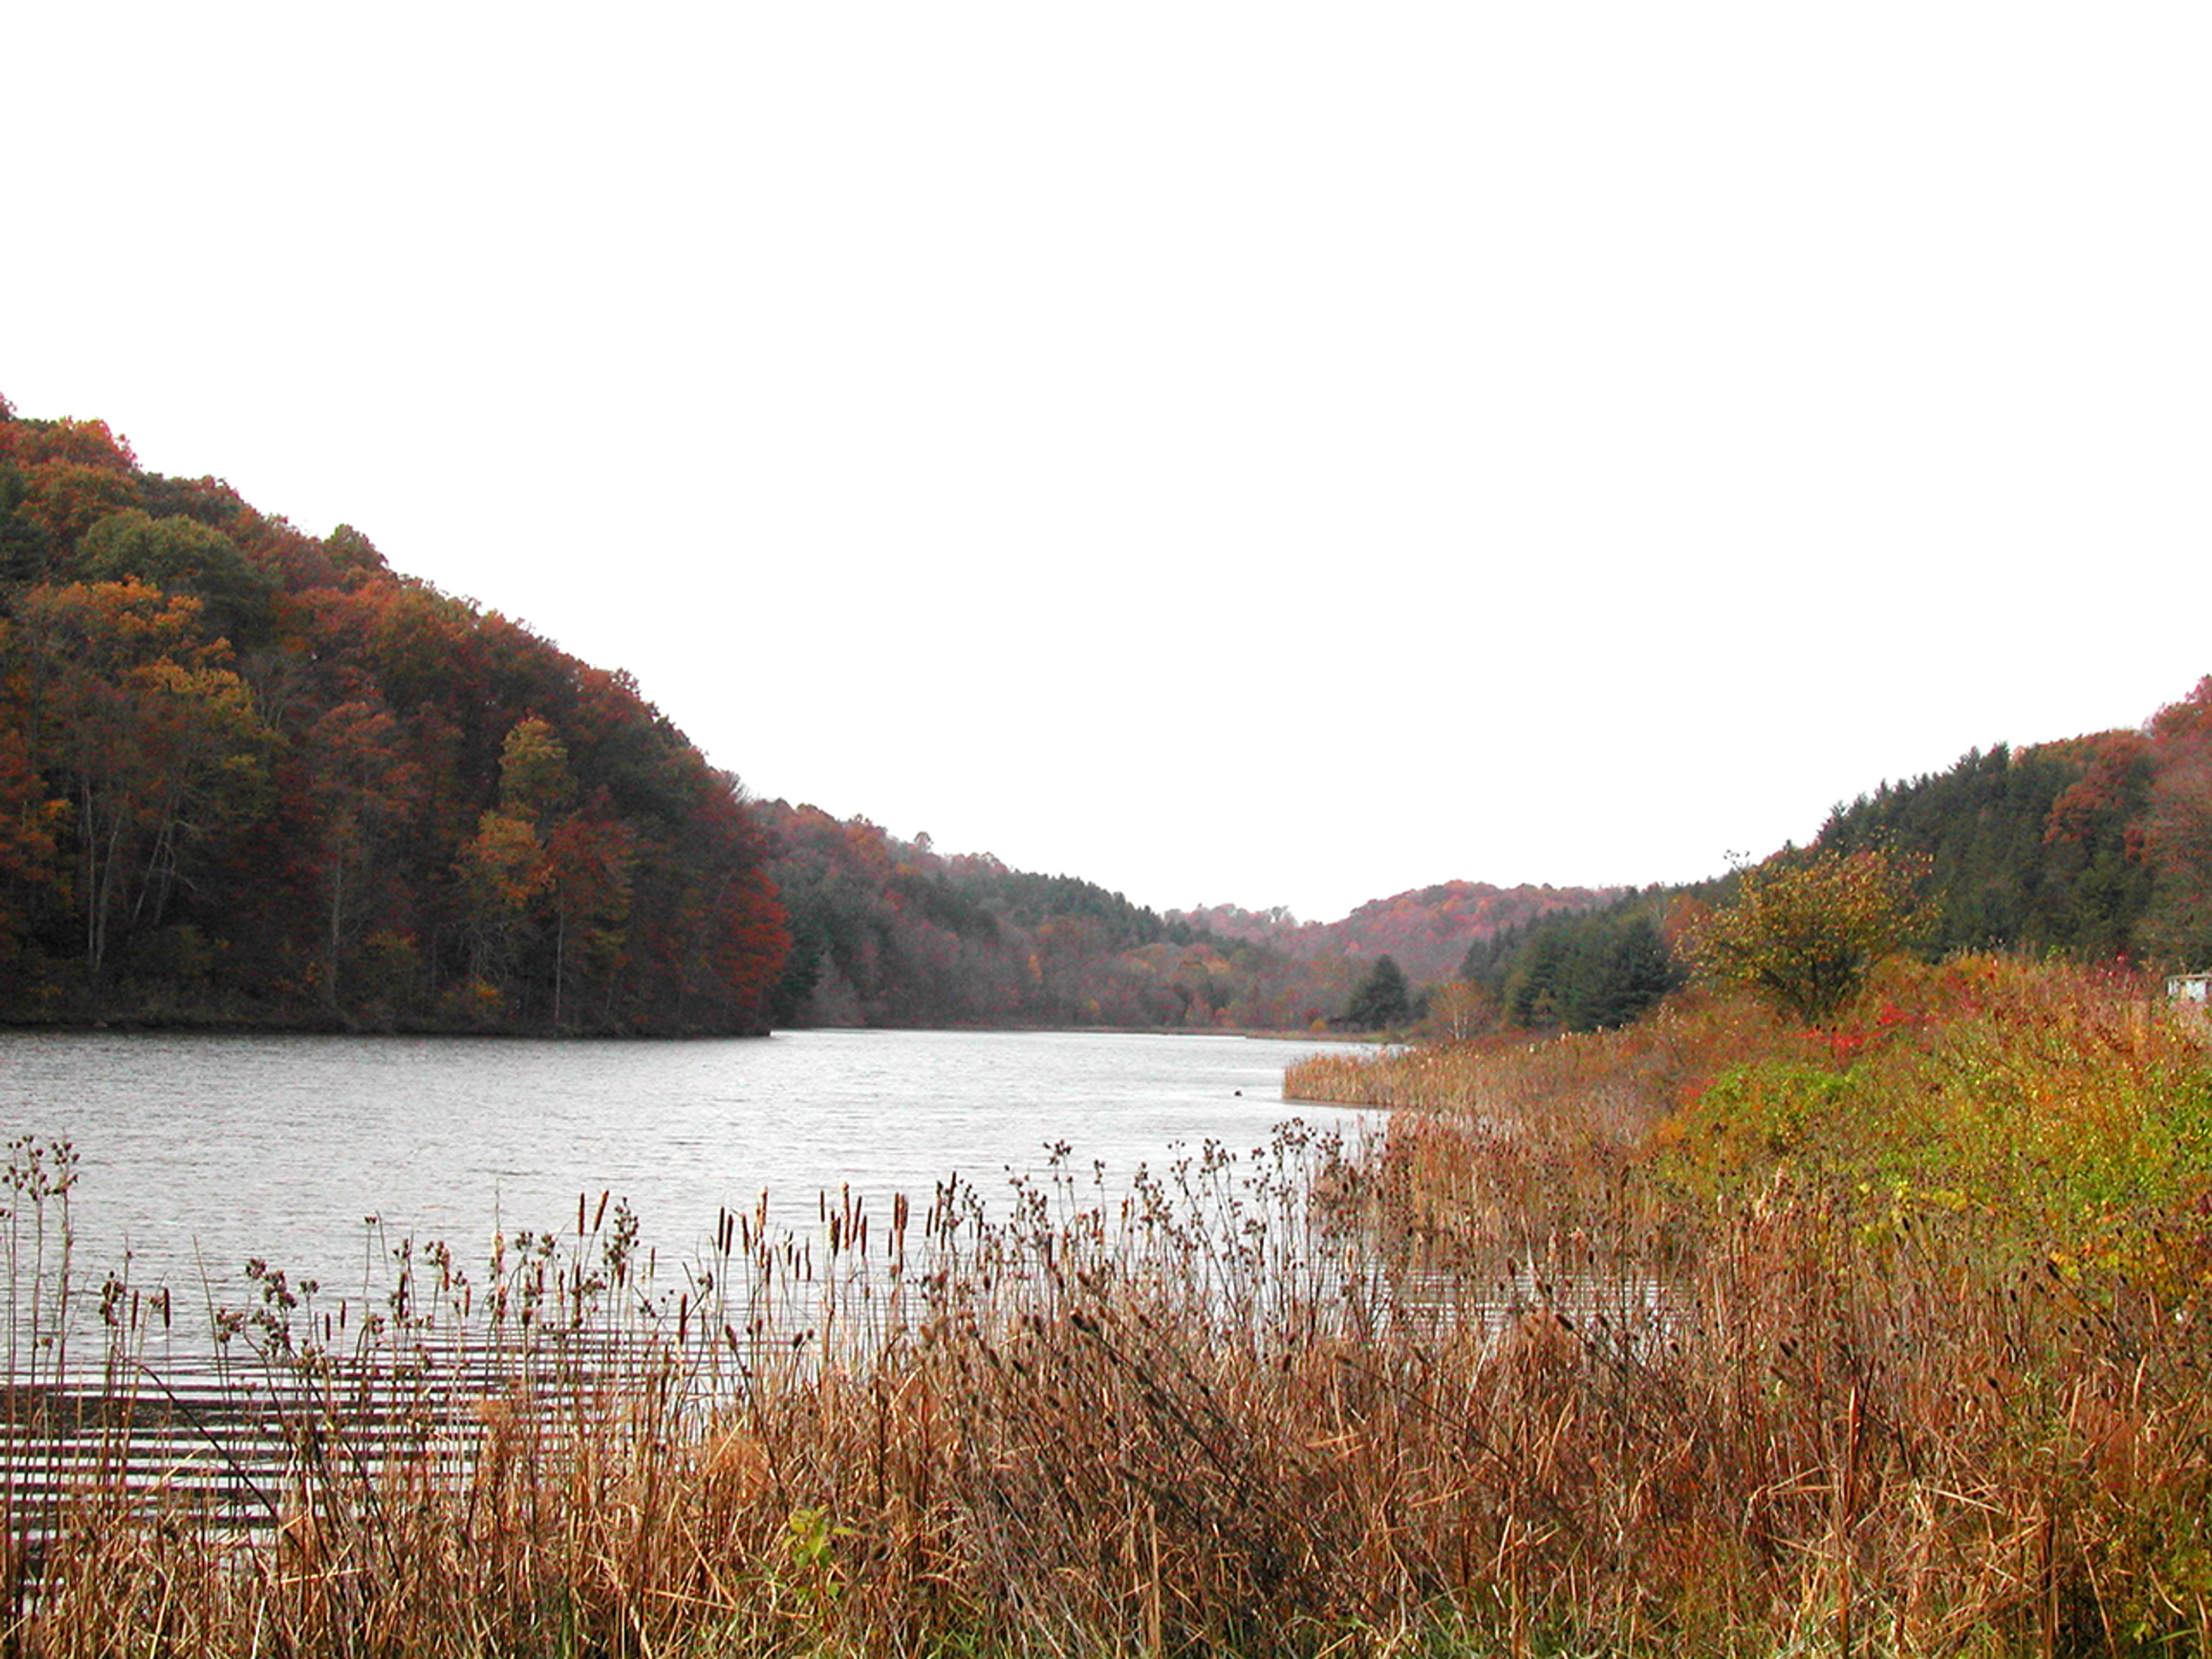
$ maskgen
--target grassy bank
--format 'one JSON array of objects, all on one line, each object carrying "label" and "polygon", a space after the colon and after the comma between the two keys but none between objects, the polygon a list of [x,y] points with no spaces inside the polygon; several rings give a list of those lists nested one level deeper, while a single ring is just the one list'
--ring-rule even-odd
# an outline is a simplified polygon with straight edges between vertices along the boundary
[{"label": "grassy bank", "polygon": [[1514,1525],[1543,1542],[1547,1582],[1576,1586],[1547,1611],[1571,1645],[1621,1648],[1649,1619],[1680,1643],[1757,1652],[2202,1652],[2212,1650],[2212,1031],[2124,980],[2058,967],[1972,958],[1935,969],[1893,968],[1826,1034],[1787,1030],[1745,1005],[1685,999],[1629,1031],[1492,1048],[1417,1052],[1353,1068],[1322,1056],[1292,1075],[1292,1091],[1394,1105],[1388,1148],[1364,1175],[1378,1226],[1407,1255],[1466,1278],[1517,1263],[1560,1310],[1589,1275],[1652,1283],[1673,1311],[1630,1334],[1565,1313],[1559,1362],[1521,1408],[1551,1423],[1546,1483]]},{"label": "grassy bank", "polygon": [[[1365,1150],[1291,1128],[1255,1155],[1206,1147],[1115,1200],[1064,1171],[994,1218],[964,1187],[888,1216],[827,1200],[803,1237],[728,1216],[708,1258],[678,1267],[643,1256],[619,1206],[501,1243],[482,1267],[403,1243],[380,1303],[341,1307],[264,1269],[256,1304],[220,1315],[228,1397],[270,1427],[278,1454],[226,1467],[210,1418],[196,1462],[215,1486],[149,1485],[119,1427],[175,1413],[141,1365],[156,1304],[112,1284],[73,1340],[111,1405],[90,1428],[65,1409],[63,1368],[23,1322],[55,1330],[53,1255],[30,1249],[33,1223],[62,1236],[58,1181],[15,1182],[18,1346],[39,1386],[10,1393],[8,1641],[40,1654],[2035,1654],[2212,1650],[2212,1426],[2202,1035],[2117,983],[1987,962],[1893,977],[1834,1035],[1814,1039],[1730,1004],[1685,1002],[1627,1033],[1490,1049],[1317,1058],[1292,1078],[1295,1091],[1395,1105],[1386,1137]],[[83,1459],[64,1470],[52,1451],[71,1424]]]}]

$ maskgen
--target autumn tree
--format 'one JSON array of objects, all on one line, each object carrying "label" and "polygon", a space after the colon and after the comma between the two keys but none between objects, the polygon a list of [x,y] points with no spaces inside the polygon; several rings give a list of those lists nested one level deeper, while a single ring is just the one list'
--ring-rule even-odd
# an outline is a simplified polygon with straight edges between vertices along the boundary
[{"label": "autumn tree", "polygon": [[2165,955],[2178,964],[2194,968],[2212,947],[2212,678],[2206,678],[2186,697],[2160,710],[2148,724],[2139,746],[2143,769],[2149,776],[2147,808],[2135,827],[2138,848],[2156,881],[2150,932]]},{"label": "autumn tree", "polygon": [[244,557],[228,535],[191,518],[177,514],[157,519],[134,508],[101,519],[85,532],[78,544],[75,573],[80,580],[108,582],[137,579],[173,595],[187,594],[201,601],[206,629],[240,648],[257,641],[267,629],[273,584],[267,574]]},{"label": "autumn tree", "polygon": [[1826,1025],[1861,986],[1873,964],[1923,936],[1935,923],[1936,913],[1917,890],[1928,872],[1927,860],[1870,848],[1850,854],[1783,854],[1740,873],[1735,902],[1711,914],[1684,941],[1693,964],[1707,979],[1750,990],[1787,1016],[1808,1026]]},{"label": "autumn tree", "polygon": [[555,953],[552,1018],[556,1027],[563,1023],[571,963],[574,962],[588,975],[605,975],[620,962],[631,900],[631,872],[636,846],[633,832],[603,807],[593,812],[568,814],[555,826],[546,841],[547,874],[555,920]]},{"label": "autumn tree", "polygon": [[533,716],[518,721],[509,729],[502,743],[500,766],[501,811],[529,822],[541,837],[549,831],[557,814],[571,802],[576,791],[566,744],[547,720]]},{"label": "autumn tree", "polygon": [[[28,745],[21,731],[12,726],[0,725],[0,889],[9,890],[11,897],[29,892],[46,900],[57,896],[60,883],[59,836],[69,812],[68,802],[51,797],[30,763]],[[0,945],[13,946],[21,933],[18,904],[0,904]]]},{"label": "autumn tree", "polygon": [[1504,1012],[1495,994],[1486,988],[1456,977],[1441,983],[1429,995],[1422,1024],[1425,1035],[1443,1042],[1468,1042],[1495,1031],[1503,1023]]},{"label": "autumn tree", "polygon": [[546,844],[547,832],[558,810],[574,793],[565,746],[547,721],[532,716],[510,727],[501,748],[500,804],[480,815],[476,835],[463,847],[458,866],[467,902],[471,945],[471,974],[477,981],[496,985],[512,963],[519,931],[532,899],[552,885],[554,874]]},{"label": "autumn tree", "polygon": [[58,773],[68,784],[87,969],[95,979],[104,971],[115,929],[156,926],[199,848],[260,806],[270,735],[222,644],[203,641],[198,599],[168,597],[136,580],[33,589],[19,613],[15,665],[24,687],[33,764]]},{"label": "autumn tree", "polygon": [[321,990],[325,1006],[337,1007],[344,954],[357,931],[363,896],[370,887],[380,852],[395,832],[418,810],[422,791],[422,768],[408,755],[405,734],[391,714],[371,699],[356,697],[337,704],[319,717],[307,734],[309,793],[316,811],[320,873],[328,907]]},{"label": "autumn tree", "polygon": [[20,468],[21,494],[13,508],[14,515],[36,535],[37,568],[40,574],[57,574],[83,533],[102,519],[139,504],[140,488],[131,476],[106,465],[57,459]]}]

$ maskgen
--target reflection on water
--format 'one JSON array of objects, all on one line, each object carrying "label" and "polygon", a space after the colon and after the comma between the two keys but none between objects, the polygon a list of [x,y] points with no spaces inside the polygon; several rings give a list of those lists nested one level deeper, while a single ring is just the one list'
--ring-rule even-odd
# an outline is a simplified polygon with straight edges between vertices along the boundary
[{"label": "reflection on water", "polygon": [[653,1043],[416,1038],[25,1034],[0,1035],[0,1134],[73,1140],[82,1164],[73,1200],[79,1277],[94,1281],[131,1250],[132,1278],[196,1300],[204,1275],[222,1295],[256,1256],[337,1291],[379,1281],[389,1240],[445,1238],[473,1260],[497,1231],[573,1226],[580,1194],[628,1199],[650,1247],[688,1255],[710,1237],[724,1209],[751,1214],[766,1190],[775,1226],[811,1225],[845,1187],[879,1215],[900,1191],[922,1204],[955,1173],[993,1201],[1007,1194],[1007,1173],[1042,1169],[1048,1147],[1065,1142],[1072,1167],[1121,1191],[1140,1164],[1164,1165],[1176,1144],[1256,1147],[1289,1112],[1279,1097],[1283,1067],[1313,1048],[1296,1042],[1122,1034],[814,1031],[759,1040]]}]

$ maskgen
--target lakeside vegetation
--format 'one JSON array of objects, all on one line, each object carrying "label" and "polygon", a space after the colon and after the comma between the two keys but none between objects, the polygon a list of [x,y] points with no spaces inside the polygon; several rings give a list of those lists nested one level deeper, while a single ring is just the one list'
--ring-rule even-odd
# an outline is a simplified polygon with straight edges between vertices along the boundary
[{"label": "lakeside vegetation", "polygon": [[[2132,728],[2035,744],[1972,750],[1948,771],[1889,783],[1835,808],[1808,848],[1785,849],[1785,857],[1879,852],[1922,861],[1922,889],[1933,918],[1915,947],[1929,961],[1960,951],[2015,952],[2188,969],[2212,963],[2212,678]],[[1703,882],[1660,886],[1502,929],[1471,944],[1458,974],[1495,1004],[1497,1021],[1533,1030],[1589,1031],[1629,1022],[1686,981],[1690,963],[1677,947],[1704,915],[1735,901],[1742,873],[1735,870]]]},{"label": "lakeside vegetation", "polygon": [[[225,1500],[128,1464],[126,1422],[144,1431],[169,1409],[139,1358],[157,1304],[112,1281],[90,1336],[104,1414],[79,1419],[25,1320],[57,1314],[21,1281],[11,1302],[31,1382],[7,1396],[9,1635],[18,1651],[350,1654],[2173,1654],[2206,1651],[2212,1623],[2212,1073],[2202,1019],[2113,971],[1977,955],[1932,966],[1891,957],[1817,1030],[1746,994],[1698,988],[1620,1031],[1316,1056],[1288,1079],[1291,1094],[1393,1108],[1371,1145],[1291,1127],[1249,1156],[1209,1145],[1116,1200],[1062,1164],[994,1214],[961,1185],[884,1216],[832,1197],[799,1228],[727,1215],[708,1255],[680,1267],[643,1254],[622,1206],[580,1203],[572,1227],[504,1239],[485,1265],[403,1242],[380,1299],[346,1305],[264,1267],[256,1304],[221,1313],[233,1410],[266,1425],[270,1461],[232,1466]],[[9,1224],[19,1275],[60,1239],[65,1162],[17,1155]],[[51,1481],[54,1437],[72,1433],[84,1460]]]},{"label": "lakeside vegetation", "polygon": [[[1972,954],[1931,965],[1890,957],[1814,1029],[1741,994],[1693,991],[1620,1031],[1310,1060],[1292,1073],[1291,1094],[1392,1107],[1388,1147],[1363,1180],[1383,1230],[1425,1273],[1520,1275],[1556,1355],[1526,1410],[1551,1426],[1520,1524],[1540,1547],[1531,1581],[1561,1587],[1538,1618],[1565,1650],[1934,1653],[2203,1653],[2212,1638],[2212,1035],[2201,1013],[2123,969]],[[1576,1305],[1590,1276],[1650,1286],[1672,1312],[1639,1325]]]}]

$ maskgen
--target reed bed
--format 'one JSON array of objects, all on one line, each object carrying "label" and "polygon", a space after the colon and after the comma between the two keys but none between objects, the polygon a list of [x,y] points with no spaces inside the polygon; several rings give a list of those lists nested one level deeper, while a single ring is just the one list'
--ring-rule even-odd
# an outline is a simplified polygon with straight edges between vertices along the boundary
[{"label": "reed bed", "polygon": [[[1744,1107],[1746,1060],[1848,1078],[1875,1061],[1714,1004],[1618,1038],[1371,1061],[1449,1080],[1367,1146],[1290,1125],[1250,1154],[1207,1145],[1112,1198],[1064,1163],[995,1208],[958,1184],[885,1217],[825,1196],[804,1230],[726,1214],[704,1258],[674,1266],[641,1250],[634,1221],[597,1200],[555,1230],[497,1242],[474,1275],[440,1247],[392,1246],[393,1284],[367,1316],[261,1267],[252,1305],[217,1314],[231,1405],[276,1425],[266,1457],[226,1468],[227,1491],[149,1477],[128,1449],[169,1403],[141,1357],[159,1303],[111,1279],[75,1340],[50,1251],[16,1297],[40,1371],[9,1397],[6,1645],[20,1654],[2164,1654],[2212,1651],[2212,1254],[2204,1194],[2181,1179],[2133,1193],[2132,1248],[2084,1251],[1917,1188],[1863,1187],[1842,1137],[1808,1161]],[[2142,1094],[2193,1087],[2202,1052],[2118,998],[2047,985],[2050,1018],[2012,1022],[1929,995],[1878,1036],[1895,1077],[2011,1076],[2012,1099],[2122,1118],[2099,1030],[2124,1043]],[[66,1158],[52,1149],[14,1194],[15,1225],[65,1241]],[[61,1410],[83,1364],[104,1413]]]},{"label": "reed bed", "polygon": [[[1929,968],[1891,965],[1835,1030],[1791,1030],[1751,1006],[1698,994],[1621,1033],[1408,1050],[1349,1067],[1330,1056],[1291,1072],[1287,1093],[1392,1104],[1388,1136],[1346,1184],[1389,1259],[1449,1285],[1481,1280],[1517,1315],[1498,1349],[1526,1351],[1549,1332],[1548,1371],[1519,1408],[1551,1426],[1546,1450],[1575,1474],[1516,1523],[1577,1544],[1548,1568],[1577,1590],[1548,1609],[1560,1644],[1619,1650],[1652,1619],[1670,1644],[1746,1652],[2212,1652],[2212,1072],[2202,1017],[2165,1008],[2125,976],[1981,957]],[[1583,1547],[1601,1536],[1619,1540],[1613,1573]]]}]

